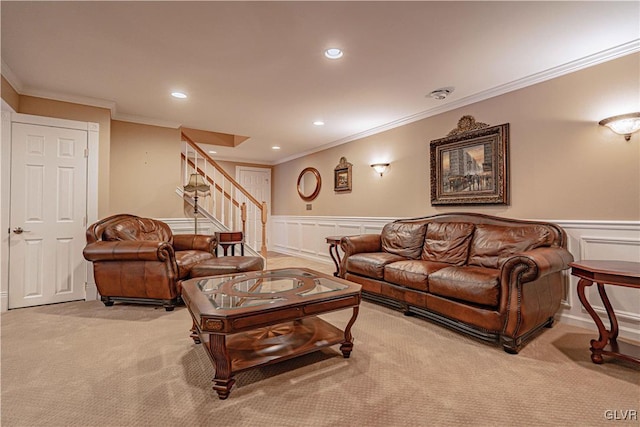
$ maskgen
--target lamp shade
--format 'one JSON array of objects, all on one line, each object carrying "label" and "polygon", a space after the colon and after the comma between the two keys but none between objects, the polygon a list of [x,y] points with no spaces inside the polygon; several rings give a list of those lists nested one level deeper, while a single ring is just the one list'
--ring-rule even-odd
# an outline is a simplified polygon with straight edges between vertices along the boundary
[{"label": "lamp shade", "polygon": [[203,179],[202,175],[196,173],[192,173],[190,177],[188,184],[184,186],[184,192],[188,194],[196,194],[200,196],[205,196],[210,194],[210,187]]},{"label": "lamp shade", "polygon": [[640,113],[630,113],[628,114],[620,115],[607,118],[600,121],[599,124],[610,128],[614,132],[621,135],[624,135],[626,140],[629,140],[632,133],[640,130]]},{"label": "lamp shade", "polygon": [[370,166],[375,169],[376,172],[380,174],[381,177],[386,170],[389,165],[389,163],[377,163],[375,164],[371,164]]}]

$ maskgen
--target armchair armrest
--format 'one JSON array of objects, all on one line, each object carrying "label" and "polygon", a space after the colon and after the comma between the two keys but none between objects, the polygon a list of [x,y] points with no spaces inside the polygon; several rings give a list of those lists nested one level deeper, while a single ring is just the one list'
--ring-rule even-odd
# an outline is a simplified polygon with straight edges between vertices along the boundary
[{"label": "armchair armrest", "polygon": [[523,264],[527,267],[521,277],[521,283],[529,282],[553,273],[561,271],[569,268],[569,263],[573,261],[573,257],[570,252],[564,248],[558,247],[542,247],[517,254],[509,258],[503,263],[502,268],[503,274],[512,270],[517,266]]},{"label": "armchair armrest", "polygon": [[126,240],[124,241],[100,241],[88,244],[83,250],[83,254],[86,260],[94,262],[101,261],[120,261],[124,260],[135,261],[164,261],[175,257],[173,248],[168,242],[154,241],[144,241]]},{"label": "armchair armrest", "polygon": [[191,250],[199,250],[208,252],[214,254],[218,243],[215,235],[185,234],[175,234],[173,237],[173,246],[176,251]]},{"label": "armchair armrest", "polygon": [[381,235],[377,234],[361,234],[363,235],[347,236],[341,238],[340,246],[344,253],[344,258],[356,253],[367,252],[379,252],[382,250],[381,241]]}]

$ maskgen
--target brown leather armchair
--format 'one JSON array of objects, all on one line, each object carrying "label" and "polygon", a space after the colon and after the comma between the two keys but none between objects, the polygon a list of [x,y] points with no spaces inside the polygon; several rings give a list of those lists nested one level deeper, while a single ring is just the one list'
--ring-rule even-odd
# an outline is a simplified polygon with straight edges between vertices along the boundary
[{"label": "brown leather armchair", "polygon": [[215,236],[209,235],[179,234],[174,236],[168,225],[162,221],[125,214],[119,214],[101,220],[91,225],[86,232],[87,245],[83,252],[85,259],[93,263],[95,281],[103,303],[107,306],[113,305],[114,300],[148,303],[161,303],[168,312],[174,309],[180,293],[178,282],[189,277],[192,268],[201,261],[214,258],[217,242]]}]

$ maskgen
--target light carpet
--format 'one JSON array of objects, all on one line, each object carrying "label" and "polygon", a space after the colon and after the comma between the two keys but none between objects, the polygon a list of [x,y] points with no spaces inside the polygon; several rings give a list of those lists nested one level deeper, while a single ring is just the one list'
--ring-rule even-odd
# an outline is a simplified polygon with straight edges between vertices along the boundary
[{"label": "light carpet", "polygon": [[[1,315],[1,426],[439,426],[467,425],[488,426],[570,426],[613,425],[607,418],[631,410],[640,411],[640,368],[628,363],[609,359],[601,366],[590,362],[589,341],[597,332],[561,324],[546,330],[516,355],[506,354],[501,348],[483,343],[416,317],[406,317],[396,311],[364,301],[352,331],[355,339],[352,357],[344,360],[337,346],[277,364],[240,373],[227,401],[219,400],[212,388],[213,367],[204,349],[190,339],[191,318],[185,306],[170,312],[151,306],[116,303],[113,307],[104,307],[99,301],[68,303],[14,310]],[[342,328],[350,316],[349,310],[321,316]],[[617,420],[614,425],[639,425],[637,420]]]}]

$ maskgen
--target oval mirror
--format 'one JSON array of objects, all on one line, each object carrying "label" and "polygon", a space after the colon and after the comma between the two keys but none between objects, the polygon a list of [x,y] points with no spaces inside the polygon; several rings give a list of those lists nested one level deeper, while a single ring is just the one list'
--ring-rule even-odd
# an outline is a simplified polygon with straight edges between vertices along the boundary
[{"label": "oval mirror", "polygon": [[298,178],[297,185],[297,190],[300,197],[305,201],[312,201],[318,196],[321,186],[321,179],[319,171],[316,168],[308,167],[303,169]]}]

